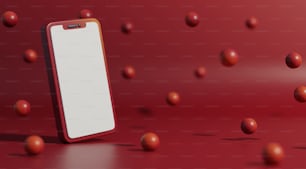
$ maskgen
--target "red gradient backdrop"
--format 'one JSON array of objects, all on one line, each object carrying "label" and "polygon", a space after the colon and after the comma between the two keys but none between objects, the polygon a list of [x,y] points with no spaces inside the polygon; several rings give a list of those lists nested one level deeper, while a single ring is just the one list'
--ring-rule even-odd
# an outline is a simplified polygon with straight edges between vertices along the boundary
[{"label": "red gradient backdrop", "polygon": [[[219,168],[266,168],[261,158],[261,152],[264,145],[270,142],[278,142],[283,146],[286,156],[284,160],[277,168],[305,168],[304,159],[306,155],[306,118],[305,105],[294,100],[293,93],[295,88],[306,83],[306,67],[304,62],[298,69],[289,69],[285,63],[285,56],[292,51],[300,53],[305,60],[306,53],[306,24],[305,1],[301,0],[288,1],[284,0],[271,1],[257,0],[246,1],[242,0],[229,1],[223,0],[146,1],[138,0],[106,1],[92,0],[88,1],[2,0],[0,4],[0,13],[10,10],[18,13],[19,21],[15,27],[11,28],[0,25],[0,148],[0,168],[62,168],[66,169],[85,168]],[[112,89],[118,120],[118,130],[114,134],[86,142],[68,145],[60,144],[56,136],[55,120],[53,115],[52,96],[48,79],[46,59],[50,59],[44,53],[41,35],[41,28],[50,22],[78,18],[82,9],[90,9],[95,17],[100,20],[102,26]],[[23,142],[27,135],[40,134],[46,141],[45,152],[36,157],[28,157],[23,149]],[[142,152],[139,140],[145,131],[152,131],[160,135],[160,148],[155,152]],[[219,56],[221,51],[230,47],[239,53],[239,61],[234,67],[225,67],[221,64]],[[257,121],[258,129],[256,133],[250,136],[244,135],[240,130],[240,121],[247,117],[252,117]],[[13,111],[13,104],[20,99],[28,100],[31,104],[31,113],[26,117],[20,117]],[[195,11],[199,16],[200,23],[195,28],[188,27],[185,22],[186,13]],[[26,63],[23,58],[23,52],[30,47],[38,52],[38,60],[33,63]],[[166,101],[167,94],[173,90],[180,94],[180,103],[176,106],[169,106]],[[132,79],[123,78],[122,71],[128,64],[136,69],[136,76]],[[257,28],[251,30],[246,27],[245,20],[254,15],[258,20]],[[204,66],[207,71],[205,78],[199,80],[193,73],[200,66]],[[126,22],[132,22],[134,27],[130,34],[121,33],[121,25]]]}]

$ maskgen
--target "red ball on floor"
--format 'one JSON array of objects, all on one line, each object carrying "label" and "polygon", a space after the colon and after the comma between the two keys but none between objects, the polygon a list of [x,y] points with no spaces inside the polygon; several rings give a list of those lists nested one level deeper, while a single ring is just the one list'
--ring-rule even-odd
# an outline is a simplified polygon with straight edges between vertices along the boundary
[{"label": "red ball on floor", "polygon": [[13,27],[17,24],[18,20],[18,17],[16,13],[12,11],[7,11],[3,13],[2,17],[2,21],[5,26],[9,27]]},{"label": "red ball on floor", "polygon": [[91,10],[87,9],[82,9],[80,12],[80,18],[92,18],[93,16],[93,12]]},{"label": "red ball on floor", "polygon": [[204,78],[205,77],[207,72],[205,67],[202,66],[198,67],[195,71],[195,75],[199,78]]},{"label": "red ball on floor", "polygon": [[27,49],[24,53],[24,60],[27,62],[31,63],[35,62],[38,58],[38,56],[35,50],[31,49]]},{"label": "red ball on floor", "polygon": [[19,100],[15,103],[14,108],[15,112],[19,115],[22,116],[26,116],[30,113],[31,109],[31,106],[29,102],[25,100]]},{"label": "red ball on floor", "polygon": [[254,134],[252,133],[256,132],[258,126],[255,120],[251,118],[246,118],[242,120],[241,125],[241,130],[246,134]]},{"label": "red ball on floor", "polygon": [[148,132],[144,134],[141,138],[141,144],[142,148],[146,151],[153,151],[160,147],[160,141],[158,135],[152,132]]},{"label": "red ball on floor", "polygon": [[252,16],[253,17],[248,18],[246,22],[246,26],[250,29],[255,29],[258,25],[258,19],[257,18]]},{"label": "red ball on floor", "polygon": [[134,28],[134,27],[133,23],[129,22],[126,22],[121,25],[121,29],[123,33],[130,34]]},{"label": "red ball on floor", "polygon": [[186,24],[191,27],[194,27],[198,25],[200,21],[199,22],[199,17],[197,13],[193,12],[190,12],[186,15],[185,20]]},{"label": "red ball on floor", "polygon": [[180,97],[178,93],[176,92],[169,92],[167,98],[167,100],[168,104],[173,105],[177,105],[180,101]]},{"label": "red ball on floor", "polygon": [[289,53],[286,57],[285,62],[286,60],[286,65],[290,68],[298,68],[302,63],[302,56],[298,53],[296,52],[293,52]]},{"label": "red ball on floor", "polygon": [[306,86],[302,85],[298,87],[294,90],[294,95],[295,99],[299,102],[306,102]]},{"label": "red ball on floor", "polygon": [[239,59],[239,57],[236,51],[232,49],[226,49],[222,51],[220,55],[221,59],[221,63],[225,66],[230,67],[235,65],[235,63],[236,65]]},{"label": "red ball on floor", "polygon": [[276,165],[280,163],[283,159],[285,155],[284,151],[282,147],[279,143],[268,143],[268,144],[264,146],[262,153],[263,159],[265,163],[265,164],[270,165]]},{"label": "red ball on floor", "polygon": [[130,66],[126,66],[123,70],[122,73],[123,77],[125,77],[127,79],[131,79],[135,77],[136,76],[136,72],[134,68],[135,67]]},{"label": "red ball on floor", "polygon": [[26,152],[30,155],[37,155],[43,152],[44,150],[45,145],[44,141],[41,137],[36,135],[31,135],[33,136],[30,136],[26,138],[24,148]]}]

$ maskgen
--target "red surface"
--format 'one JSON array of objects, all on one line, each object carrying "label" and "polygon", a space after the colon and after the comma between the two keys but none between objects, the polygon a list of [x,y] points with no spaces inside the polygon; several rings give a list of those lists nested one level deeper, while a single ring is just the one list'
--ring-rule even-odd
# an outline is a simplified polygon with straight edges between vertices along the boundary
[{"label": "red surface", "polygon": [[[305,64],[296,69],[287,68],[284,57],[293,50],[304,56],[306,52],[305,43],[306,18],[304,14],[306,2],[301,0],[291,1],[284,0],[272,1],[259,0],[255,1],[238,0],[234,1],[216,0],[200,1],[193,0],[185,1],[143,1],[139,0],[113,1],[53,1],[37,0],[23,1],[3,0],[0,7],[1,12],[11,10],[18,14],[18,24],[11,28],[0,26],[0,73],[1,81],[0,96],[1,100],[0,111],[0,150],[1,168],[61,168],[65,169],[86,168],[217,168],[265,168],[261,155],[263,146],[270,142],[278,142],[284,147],[285,157],[278,168],[305,168],[306,142],[306,125],[305,104],[297,102],[294,98],[294,88],[305,84]],[[67,145],[59,143],[57,137],[50,88],[41,37],[41,27],[49,22],[78,18],[81,9],[90,9],[102,24],[106,52],[108,61],[115,106],[118,118],[118,131],[114,134],[87,142]],[[23,143],[26,137],[33,134],[41,135],[46,140],[45,151],[37,157],[27,157],[24,151]],[[139,138],[148,130],[159,134],[161,145],[156,152],[142,152]],[[220,52],[227,48],[233,48],[239,53],[239,62],[233,67],[225,67],[220,62]],[[246,117],[253,117],[258,122],[258,129],[253,135],[247,136],[240,131],[240,120]],[[31,114],[24,118],[19,117],[11,108],[18,99],[27,99],[31,104]],[[200,19],[200,24],[192,29],[185,24],[185,15],[191,11],[196,11]],[[33,65],[23,61],[23,51],[31,47],[37,51],[39,58]],[[176,106],[169,106],[165,99],[169,91],[177,91],[180,95],[180,104]],[[127,65],[133,65],[138,75],[133,79],[127,80],[122,77],[121,71]],[[256,17],[260,22],[254,30],[247,29],[244,21],[250,16]],[[128,20],[134,24],[133,33],[126,35],[121,32],[121,24]],[[202,65],[208,70],[204,80],[194,76],[194,69]]]}]

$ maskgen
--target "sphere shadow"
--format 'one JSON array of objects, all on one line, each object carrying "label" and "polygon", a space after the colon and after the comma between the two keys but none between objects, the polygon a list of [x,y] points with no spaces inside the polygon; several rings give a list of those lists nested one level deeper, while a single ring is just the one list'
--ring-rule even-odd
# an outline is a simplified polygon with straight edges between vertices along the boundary
[{"label": "sphere shadow", "polygon": [[238,137],[234,138],[223,138],[220,140],[233,141],[256,141],[261,140],[259,138],[247,137]]}]

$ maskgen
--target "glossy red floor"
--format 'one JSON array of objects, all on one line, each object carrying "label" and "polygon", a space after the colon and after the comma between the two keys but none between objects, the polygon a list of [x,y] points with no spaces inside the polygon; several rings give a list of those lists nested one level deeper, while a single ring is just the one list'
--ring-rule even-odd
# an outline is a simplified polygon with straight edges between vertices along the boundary
[{"label": "glossy red floor", "polygon": [[[285,61],[286,55],[291,52],[299,52],[304,60],[306,55],[305,40],[306,21],[303,13],[305,5],[305,1],[247,1],[239,0],[231,3],[227,1],[197,1],[193,0],[181,2],[167,0],[163,1],[146,2],[138,0],[120,1],[84,1],[72,2],[31,0],[27,1],[1,1],[0,12],[13,11],[18,15],[18,23],[10,28],[0,25],[0,130],[0,168],[12,169],[19,168],[49,169],[116,168],[129,169],[146,168],[185,169],[258,168],[306,168],[304,160],[306,153],[306,124],[305,103],[296,102],[293,94],[296,87],[304,85],[306,68],[304,63],[297,69],[288,68]],[[110,135],[85,142],[74,144],[61,144],[57,138],[50,88],[45,61],[49,58],[44,53],[41,37],[41,28],[49,22],[78,18],[82,9],[90,9],[95,17],[101,20],[114,100],[118,127],[116,132]],[[270,142],[278,142],[283,146],[286,156],[278,167],[266,167],[262,160],[261,153],[263,146]],[[22,148],[25,137],[32,134],[42,135],[46,142],[45,152],[35,157],[28,157]],[[147,130],[159,134],[161,143],[160,148],[154,152],[141,151],[140,138]],[[221,51],[228,48],[234,49],[239,55],[239,61],[232,67],[223,66],[219,57]],[[13,111],[13,104],[21,98],[30,101],[32,110],[28,117],[20,117]],[[252,135],[244,135],[240,129],[240,121],[247,117],[253,117],[258,122],[258,130]],[[192,10],[199,15],[199,24],[194,27],[186,26],[185,17]],[[38,57],[37,61],[32,63],[25,62],[22,55],[29,48],[37,51]],[[168,105],[166,100],[168,93],[174,91],[179,92],[180,102],[175,106]],[[135,77],[128,80],[122,76],[122,71],[127,64],[133,66],[136,72]],[[204,66],[207,72],[205,77],[199,80],[193,72],[200,66]],[[258,19],[255,29],[249,29],[246,25],[247,19],[253,16]],[[133,29],[127,34],[121,32],[121,25],[126,22],[133,23]]]}]

